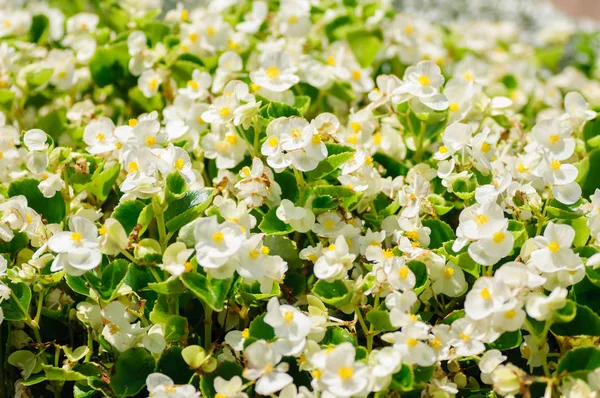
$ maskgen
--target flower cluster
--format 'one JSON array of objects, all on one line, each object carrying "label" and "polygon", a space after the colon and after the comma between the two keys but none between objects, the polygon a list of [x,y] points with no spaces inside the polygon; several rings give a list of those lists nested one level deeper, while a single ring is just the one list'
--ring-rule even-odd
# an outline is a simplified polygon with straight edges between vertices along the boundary
[{"label": "flower cluster", "polygon": [[0,358],[0,395],[15,396],[242,398],[259,395],[287,398],[341,398],[392,395],[450,398],[457,396],[600,397],[600,178],[595,177],[600,164],[600,74],[597,29],[579,30],[576,23],[549,24],[523,41],[521,25],[507,22],[440,24],[396,11],[387,0],[217,0],[191,10],[181,5],[161,15],[160,0],[101,0],[0,7]]}]

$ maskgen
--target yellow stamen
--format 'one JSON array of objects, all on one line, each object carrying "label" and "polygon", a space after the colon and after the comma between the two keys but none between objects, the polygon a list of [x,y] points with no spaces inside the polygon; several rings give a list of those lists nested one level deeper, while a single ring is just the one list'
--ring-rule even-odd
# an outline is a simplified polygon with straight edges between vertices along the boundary
[{"label": "yellow stamen", "polygon": [[449,106],[449,111],[452,112],[458,112],[459,110],[459,104],[457,103],[451,103]]},{"label": "yellow stamen", "polygon": [[340,377],[343,381],[347,381],[351,379],[353,375],[354,371],[355,370],[351,367],[341,367],[338,371],[338,373]]},{"label": "yellow stamen", "polygon": [[560,244],[556,241],[551,241],[547,246],[547,247],[550,251],[555,253],[560,251]]},{"label": "yellow stamen", "polygon": [[280,70],[277,67],[273,66],[269,68],[268,68],[266,72],[266,74],[269,79],[273,79],[277,78],[280,74]]},{"label": "yellow stamen", "polygon": [[476,221],[475,219],[476,224],[480,226],[487,223],[488,222],[488,218],[484,215],[482,214],[480,214],[476,216]]},{"label": "yellow stamen", "polygon": [[222,232],[219,231],[219,232],[214,233],[212,236],[212,238],[215,243],[219,243],[224,240],[224,236]]},{"label": "yellow stamen", "polygon": [[422,75],[417,79],[420,85],[421,84],[423,86],[428,85],[431,83],[431,79],[426,75]]},{"label": "yellow stamen", "polygon": [[418,340],[414,338],[410,338],[406,340],[406,344],[410,347],[414,347],[418,344]]},{"label": "yellow stamen", "polygon": [[491,299],[491,294],[487,288],[485,288],[481,290],[480,294],[481,298],[487,301]]},{"label": "yellow stamen", "polygon": [[157,142],[156,137],[152,136],[147,136],[145,140],[145,144],[148,146],[153,146],[157,144]]},{"label": "yellow stamen", "polygon": [[228,107],[224,107],[219,110],[219,115],[223,118],[227,117],[229,116],[231,112],[229,108]]},{"label": "yellow stamen", "polygon": [[505,240],[505,236],[506,236],[504,232],[497,232],[493,235],[493,239],[496,244],[500,244],[501,243]]},{"label": "yellow stamen", "polygon": [[558,143],[559,142],[561,138],[560,135],[551,135],[548,139],[550,143],[551,144],[553,145]]},{"label": "yellow stamen", "polygon": [[551,167],[553,170],[557,170],[560,169],[561,163],[561,162],[557,160],[553,160],[551,163]]},{"label": "yellow stamen", "polygon": [[129,118],[128,124],[130,127],[134,127],[138,124],[138,120],[137,119],[131,118],[130,120]]},{"label": "yellow stamen", "polygon": [[400,267],[399,274],[400,279],[404,280],[408,277],[410,269],[406,266],[405,266],[401,268]]},{"label": "yellow stamen", "polygon": [[178,170],[182,170],[185,164],[185,163],[184,159],[180,158],[177,158],[175,162],[175,168]]},{"label": "yellow stamen", "polygon": [[138,166],[137,162],[131,161],[133,162],[129,162],[128,167],[129,174],[130,173],[138,172],[139,170],[139,164]]},{"label": "yellow stamen", "polygon": [[294,317],[294,312],[292,311],[286,311],[284,314],[284,319],[286,323],[289,323],[293,321]]},{"label": "yellow stamen", "polygon": [[444,275],[445,279],[449,279],[448,280],[452,278],[454,274],[454,269],[450,267],[446,267],[444,273]]},{"label": "yellow stamen", "polygon": [[504,318],[510,319],[514,318],[516,315],[516,311],[513,309],[506,311],[504,315],[506,317]]},{"label": "yellow stamen", "polygon": [[275,137],[270,137],[268,141],[269,146],[273,147],[274,148],[278,146],[278,139]]},{"label": "yellow stamen", "polygon": [[71,240],[76,243],[77,243],[81,242],[82,238],[82,235],[76,232],[72,232],[71,235]]}]

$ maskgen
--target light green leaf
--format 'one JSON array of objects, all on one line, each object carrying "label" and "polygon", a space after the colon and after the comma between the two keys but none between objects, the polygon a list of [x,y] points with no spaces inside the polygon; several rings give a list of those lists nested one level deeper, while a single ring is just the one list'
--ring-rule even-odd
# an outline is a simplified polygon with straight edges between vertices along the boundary
[{"label": "light green leaf", "polygon": [[116,395],[120,397],[127,397],[134,396],[140,392],[145,385],[147,376],[154,371],[155,361],[151,354],[143,348],[136,347],[128,350],[122,353],[118,358],[114,366],[115,372],[110,379],[110,386]]},{"label": "light green leaf", "polygon": [[205,304],[215,311],[222,311],[232,282],[232,278],[224,279],[209,279],[204,275],[197,273],[185,273],[180,276],[182,283]]}]

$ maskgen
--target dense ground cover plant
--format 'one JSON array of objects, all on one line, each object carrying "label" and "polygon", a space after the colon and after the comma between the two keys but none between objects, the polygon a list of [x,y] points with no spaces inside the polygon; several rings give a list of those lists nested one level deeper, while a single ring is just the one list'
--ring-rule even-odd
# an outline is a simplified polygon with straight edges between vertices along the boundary
[{"label": "dense ground cover plant", "polygon": [[596,397],[600,388],[600,246],[600,137],[600,93],[594,31],[581,32],[572,24],[551,25],[522,39],[520,27],[503,21],[436,25],[395,11],[387,1],[213,1],[205,8],[187,9],[180,5],[159,18],[158,1],[51,2],[0,11],[0,396],[126,397],[131,396],[237,398],[262,395],[288,398],[372,396],[475,397]]}]

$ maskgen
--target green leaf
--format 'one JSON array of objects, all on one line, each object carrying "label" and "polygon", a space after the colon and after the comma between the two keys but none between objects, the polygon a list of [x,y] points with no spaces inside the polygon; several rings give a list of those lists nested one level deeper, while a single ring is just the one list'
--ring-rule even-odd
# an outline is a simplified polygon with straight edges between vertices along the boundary
[{"label": "green leaf", "polygon": [[339,327],[331,327],[328,328],[324,338],[320,343],[322,345],[338,345],[345,342],[349,342],[355,346],[357,345],[356,341],[353,335],[347,329]]},{"label": "green leaf", "polygon": [[392,377],[392,381],[390,385],[390,389],[397,391],[402,391],[404,392],[412,390],[414,381],[414,376],[413,372],[412,367],[403,363],[401,369],[396,373]]},{"label": "green leaf", "polygon": [[420,366],[415,366],[413,370],[414,376],[414,382],[415,384],[422,383],[428,383],[431,379],[432,378],[435,371],[435,365],[431,365],[433,366],[424,367]]},{"label": "green leaf", "polygon": [[264,322],[264,317],[267,315],[263,313],[255,318],[250,322],[249,331],[251,337],[258,339],[262,339],[268,341],[275,340],[275,333],[274,328]]},{"label": "green leaf", "polygon": [[138,200],[134,201],[132,200],[121,202],[115,209],[112,214],[112,218],[113,218],[120,222],[128,236],[136,226],[138,222],[138,219],[141,213],[144,209],[146,205],[142,202]]},{"label": "green leaf", "polygon": [[128,270],[129,264],[126,260],[118,259],[111,263],[103,269],[101,278],[97,278],[93,273],[88,274],[88,280],[94,289],[103,300],[108,301],[113,297],[114,297],[120,287],[123,283]]},{"label": "green leaf", "polygon": [[172,315],[168,318],[167,322],[164,335],[165,339],[168,343],[185,342],[187,338],[189,332],[188,323],[188,319],[182,316],[176,315]]},{"label": "green leaf", "polygon": [[186,290],[179,278],[170,278],[162,282],[154,283],[148,283],[148,288],[160,294],[171,295],[177,295],[182,293]]},{"label": "green leaf", "polygon": [[337,209],[339,205],[337,198],[335,198],[329,195],[321,195],[323,196],[318,196],[313,199],[312,203],[312,207],[313,213],[317,216],[323,213],[333,210]]},{"label": "green leaf", "polygon": [[585,246],[590,236],[590,230],[587,225],[588,218],[584,216],[571,220],[570,224],[575,231],[575,237],[573,241],[573,247],[580,247]]},{"label": "green leaf", "polygon": [[281,117],[289,117],[296,116],[301,117],[302,115],[299,110],[287,104],[276,102],[270,102],[267,106],[266,110],[268,117],[275,119]]},{"label": "green leaf", "polygon": [[14,352],[8,357],[7,362],[11,365],[20,368],[22,371],[23,378],[27,380],[32,374],[40,372],[42,370],[41,363],[37,357],[33,352],[26,350],[19,350]]},{"label": "green leaf", "polygon": [[322,179],[335,171],[348,160],[352,158],[355,152],[352,148],[341,145],[328,143],[326,145],[329,156],[320,162],[316,169],[313,170],[306,173],[309,181],[314,181]]},{"label": "green leaf", "polygon": [[243,370],[240,365],[234,362],[226,361],[221,363],[218,367],[215,372],[209,375],[205,375],[201,376],[200,383],[200,387],[203,397],[210,398],[215,398],[216,392],[214,388],[214,381],[216,377],[220,377],[226,380],[229,380],[235,376],[239,376],[241,379]]},{"label": "green leaf", "polygon": [[522,342],[522,334],[520,330],[515,331],[503,333],[500,337],[493,342],[488,344],[489,347],[493,349],[497,349],[502,351],[518,347]]},{"label": "green leaf", "polygon": [[589,308],[580,304],[576,304],[576,315],[570,322],[552,325],[551,329],[553,333],[563,336],[576,336],[583,335],[596,336],[600,335],[600,317]]},{"label": "green leaf", "polygon": [[48,82],[52,76],[54,72],[54,68],[44,68],[32,71],[26,75],[26,81],[30,87],[35,88],[40,86]]},{"label": "green leaf", "polygon": [[99,202],[104,202],[107,198],[120,172],[120,164],[115,164],[108,168],[103,168],[102,171],[97,170],[92,177],[91,181],[87,184],[85,189],[96,197]]},{"label": "green leaf", "polygon": [[374,34],[368,31],[362,30],[348,33],[346,38],[355,57],[362,68],[366,68],[372,65],[382,45],[382,41]]},{"label": "green leaf", "polygon": [[116,395],[120,397],[128,397],[133,396],[139,393],[145,385],[147,376],[154,371],[155,361],[151,354],[143,348],[137,347],[128,350],[122,353],[118,358],[114,366],[115,372],[110,379],[110,386]]},{"label": "green leaf", "polygon": [[302,114],[306,113],[309,109],[311,104],[311,97],[306,95],[299,95],[301,96],[296,96],[295,99],[294,108],[298,109],[298,111]]},{"label": "green leaf", "polygon": [[38,14],[33,16],[30,31],[29,33],[30,37],[30,42],[34,43],[38,43],[47,42],[49,35],[49,20],[47,16],[42,14]]},{"label": "green leaf", "polygon": [[168,175],[166,181],[166,198],[167,204],[175,200],[181,196],[185,192],[186,188],[186,184],[184,179],[179,172],[175,171]]},{"label": "green leaf", "polygon": [[410,169],[401,163],[396,159],[384,153],[380,152],[376,152],[373,156],[374,161],[382,166],[385,170],[383,176],[388,177],[396,177],[402,175],[406,175]]},{"label": "green leaf", "polygon": [[87,381],[87,376],[80,373],[72,370],[68,370],[48,365],[42,365],[47,380],[56,381]]},{"label": "green leaf", "polygon": [[188,191],[180,198],[170,203],[165,213],[166,226],[169,232],[175,232],[185,225],[189,223],[202,215],[202,214],[211,203],[214,190],[213,188],[204,188],[202,189]]},{"label": "green leaf", "polygon": [[242,297],[246,303],[250,304],[255,303],[258,301],[266,301],[273,297],[279,296],[281,292],[278,284],[274,284],[270,292],[268,293],[262,293],[259,282],[257,281],[250,284],[248,283],[243,283],[240,285],[239,292]]},{"label": "green leaf", "polygon": [[185,86],[190,79],[191,81],[194,70],[199,69],[204,69],[204,67],[195,62],[186,59],[178,58],[171,67],[171,71],[173,72],[173,77],[177,83],[180,87]]},{"label": "green leaf", "polygon": [[[26,284],[22,282],[15,283],[9,282],[5,285],[15,294],[0,303],[4,313],[4,319],[8,321],[22,321],[27,319],[27,317],[32,296],[30,287]],[[18,302],[14,299],[18,297]],[[23,308],[26,312],[25,314]]]},{"label": "green leaf", "polygon": [[340,280],[336,280],[332,282],[328,282],[324,280],[318,280],[312,289],[312,293],[325,303],[337,308],[347,305],[352,301],[353,293],[348,287],[344,281]]},{"label": "green leaf", "polygon": [[7,88],[0,88],[0,104],[7,108],[10,108],[12,102],[15,96],[15,92]]},{"label": "green leaf", "polygon": [[457,310],[453,311],[445,317],[442,321],[442,323],[447,325],[451,325],[455,320],[460,319],[465,317],[465,311],[461,309],[462,310]]},{"label": "green leaf", "polygon": [[522,247],[525,242],[529,237],[527,232],[523,223],[515,220],[509,220],[508,225],[508,230],[513,234],[514,240],[514,248],[518,248]]},{"label": "green leaf", "polygon": [[345,210],[349,211],[353,209],[358,203],[363,194],[357,193],[350,189],[342,186],[315,186],[314,189],[314,194],[317,196],[328,195],[338,199]]},{"label": "green leaf", "polygon": [[22,195],[27,198],[28,206],[35,210],[49,223],[61,223],[66,214],[65,202],[59,191],[51,198],[45,198],[40,191],[38,187],[39,181],[32,179],[23,179],[10,183],[8,190],[8,195],[11,197]]},{"label": "green leaf", "polygon": [[116,82],[124,77],[128,74],[128,65],[130,57],[128,50],[127,42],[120,42],[110,46],[102,47],[98,48],[92,57],[89,62],[89,67],[91,76],[94,81],[100,88]]},{"label": "green leaf", "polygon": [[392,331],[397,330],[391,323],[389,313],[388,311],[380,310],[372,310],[367,313],[366,318],[369,323],[373,326],[375,331],[379,332],[384,331]]},{"label": "green leaf", "polygon": [[423,291],[427,282],[428,277],[427,270],[425,263],[418,261],[411,261],[406,264],[409,268],[415,275],[416,279],[414,290],[416,294],[418,294]]},{"label": "green leaf", "polygon": [[292,227],[279,219],[276,214],[277,207],[273,207],[266,213],[259,225],[259,229],[263,232],[269,235],[286,235],[294,231]]},{"label": "green leaf", "polygon": [[297,246],[295,242],[284,236],[279,236],[272,235],[264,237],[264,245],[270,249],[269,254],[274,256],[277,255],[287,262],[289,269],[296,269],[302,266],[302,261],[299,257]]},{"label": "green leaf", "polygon": [[212,309],[219,312],[222,311],[232,282],[232,278],[224,279],[213,279],[209,280],[206,276],[198,273],[185,273],[180,276],[182,283],[195,294],[204,304],[209,306]]},{"label": "green leaf", "polygon": [[563,373],[572,373],[580,371],[589,371],[594,370],[600,367],[600,349],[593,347],[582,347],[570,350],[561,358],[561,359],[558,363],[557,371],[559,375]]},{"label": "green leaf", "polygon": [[331,95],[345,102],[350,102],[354,101],[356,97],[350,83],[345,81],[336,81],[329,90]]},{"label": "green leaf", "polygon": [[432,219],[424,219],[422,222],[423,226],[430,228],[431,231],[430,236],[430,243],[429,248],[435,249],[442,247],[445,242],[455,239],[455,234],[451,227],[445,222],[440,220]]},{"label": "green leaf", "polygon": [[182,358],[182,348],[174,345],[173,347],[166,349],[161,355],[157,363],[156,371],[164,374],[168,376],[177,384],[187,384],[190,378],[194,372],[189,367]]},{"label": "green leaf", "polygon": [[600,118],[596,117],[598,118],[592,119],[594,120],[587,121],[583,129],[583,138],[586,143],[586,149],[589,151],[599,145],[594,144],[590,141],[600,136]]},{"label": "green leaf", "polygon": [[165,36],[166,36],[171,32],[171,28],[166,24],[162,22],[156,21],[151,21],[144,24],[141,29],[146,35],[150,41],[153,48],[157,43],[161,43]]}]

